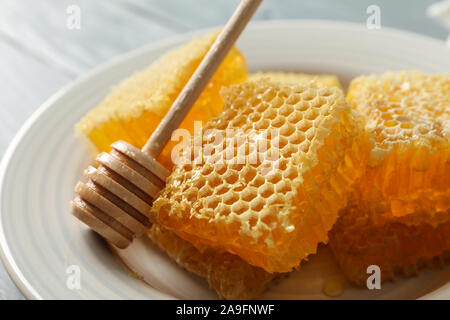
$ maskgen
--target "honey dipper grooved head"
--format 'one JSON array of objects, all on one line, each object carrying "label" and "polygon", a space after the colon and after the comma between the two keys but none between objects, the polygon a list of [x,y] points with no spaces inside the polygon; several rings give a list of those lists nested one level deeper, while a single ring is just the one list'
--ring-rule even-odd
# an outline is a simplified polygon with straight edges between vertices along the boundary
[{"label": "honey dipper grooved head", "polygon": [[154,159],[133,146],[122,141],[113,144],[111,153],[100,153],[97,158],[99,168],[89,167],[84,174],[88,179],[87,183],[79,182],[75,189],[78,196],[72,203],[72,214],[106,239],[120,248],[125,248],[132,242],[133,238],[144,234],[151,224],[148,217],[150,213],[153,200],[164,185],[169,172]]}]

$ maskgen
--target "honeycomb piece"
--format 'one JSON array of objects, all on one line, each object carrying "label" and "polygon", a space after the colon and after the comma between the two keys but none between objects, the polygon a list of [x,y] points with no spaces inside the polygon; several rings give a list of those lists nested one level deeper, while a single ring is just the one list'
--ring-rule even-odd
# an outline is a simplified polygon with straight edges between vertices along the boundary
[{"label": "honeycomb piece", "polygon": [[448,254],[450,247],[450,178],[450,150],[449,146],[450,104],[450,74],[442,75],[424,75],[417,72],[399,72],[376,76],[360,77],[355,79],[350,86],[348,97],[353,106],[366,117],[366,130],[370,135],[371,143],[368,152],[368,165],[361,179],[357,182],[350,206],[340,212],[340,217],[330,234],[330,245],[343,270],[352,281],[362,285],[367,277],[366,269],[369,264],[380,265],[384,279],[392,279],[396,273],[412,274],[420,267]]},{"label": "honeycomb piece", "polygon": [[322,74],[309,74],[289,72],[257,72],[249,75],[249,81],[255,81],[267,78],[271,81],[275,82],[297,84],[302,84],[307,83],[311,81],[315,81],[318,86],[325,87],[335,87],[343,89],[338,78],[336,75]]},{"label": "honeycomb piece", "polygon": [[[219,32],[215,32],[198,39],[193,40],[165,54],[146,69],[133,75],[114,88],[108,96],[94,109],[87,114],[75,127],[75,135],[88,144],[94,155],[100,152],[108,152],[112,143],[119,140],[123,140],[137,147],[141,148],[155,129],[193,73],[215,39]],[[221,112],[224,106],[219,93],[221,87],[247,80],[247,67],[244,57],[237,49],[233,48],[228,55],[190,112],[181,125],[181,127],[192,131],[194,120],[207,121]],[[169,143],[158,160],[169,169],[172,165],[170,158],[170,153],[174,143]]]},{"label": "honeycomb piece", "polygon": [[443,223],[436,227],[425,223],[415,226],[411,226],[398,222],[388,222],[381,226],[370,223],[366,213],[362,212],[355,206],[350,206],[341,212],[340,217],[330,233],[330,246],[341,268],[349,280],[358,285],[365,286],[368,275],[367,267],[371,265],[377,265],[381,268],[381,281],[394,280],[395,275],[400,274],[408,276],[416,275],[422,267],[434,265],[450,258],[450,222]]},{"label": "honeycomb piece", "polygon": [[[369,212],[372,219],[381,223],[395,217],[407,224],[418,224],[424,222],[436,225],[442,222],[442,216],[436,218],[436,213],[450,210],[450,143],[450,74],[438,75],[424,75],[418,72],[398,72],[381,75],[362,76],[353,80],[349,88],[348,97],[354,108],[364,115],[367,121],[366,129],[371,135],[373,147],[369,152],[369,164],[356,196],[364,205],[363,210]],[[425,211],[429,213],[417,215],[411,213]]]},{"label": "honeycomb piece", "polygon": [[206,279],[212,289],[216,291],[221,299],[253,299],[261,296],[264,292],[274,281],[272,281],[280,275],[267,273],[263,269],[249,265],[237,256],[229,253],[213,249],[207,249],[202,252],[198,250],[188,242],[180,238],[170,231],[154,223],[148,234],[150,238],[174,260],[185,269]]},{"label": "honeycomb piece", "polygon": [[[363,161],[358,148],[364,138],[361,121],[338,89],[320,88],[313,83],[306,85],[285,85],[263,81],[235,85],[223,90],[225,103],[224,112],[212,120],[191,141],[190,148],[186,148],[184,161],[175,167],[160,195],[153,204],[153,219],[201,250],[208,246],[219,248],[238,255],[244,260],[269,272],[289,272],[311,253],[315,253],[319,243],[328,241],[327,235],[337,218],[338,210],[345,205],[354,181],[359,177]],[[218,139],[220,132],[226,136],[223,140]],[[195,152],[196,143],[203,152]]]}]

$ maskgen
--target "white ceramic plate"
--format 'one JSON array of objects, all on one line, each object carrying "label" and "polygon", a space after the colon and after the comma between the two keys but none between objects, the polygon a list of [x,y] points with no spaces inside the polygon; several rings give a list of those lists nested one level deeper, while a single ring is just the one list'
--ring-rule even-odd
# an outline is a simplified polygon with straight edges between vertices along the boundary
[{"label": "white ceramic plate", "polygon": [[[185,34],[138,50],[113,61],[83,77],[47,101],[28,121],[20,131],[8,150],[1,165],[0,204],[0,231],[1,257],[15,283],[28,298],[60,299],[103,299],[216,298],[203,280],[182,270],[157,249],[141,240],[120,254],[129,266],[145,277],[147,284],[130,276],[129,272],[114,255],[104,241],[75,220],[69,213],[69,202],[73,195],[73,188],[83,169],[92,161],[86,148],[72,137],[73,125],[105,96],[113,85],[132,73],[146,66],[168,50],[190,39],[195,34]],[[241,37],[238,46],[244,52],[252,70],[280,70],[337,73],[345,84],[356,75],[391,70],[414,69],[433,73],[450,71],[450,52],[441,42],[413,34],[389,29],[371,30],[353,24],[319,21],[274,21],[252,24]],[[441,269],[425,271],[415,278],[384,285],[381,291],[347,288],[341,298],[450,298],[450,266]],[[329,252],[325,248],[307,264],[302,272],[295,273],[267,292],[265,298],[325,298],[321,291],[324,280],[341,276]],[[70,281],[73,270],[69,266],[79,266],[81,289],[74,289]]]}]

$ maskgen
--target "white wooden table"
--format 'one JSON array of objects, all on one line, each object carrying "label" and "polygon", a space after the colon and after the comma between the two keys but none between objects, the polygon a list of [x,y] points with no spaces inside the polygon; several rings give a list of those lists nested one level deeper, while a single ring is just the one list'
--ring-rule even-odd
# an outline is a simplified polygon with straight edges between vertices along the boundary
[{"label": "white wooden table", "polygon": [[[195,29],[219,25],[224,23],[237,4],[239,0],[0,0],[0,157],[3,155],[10,141],[23,123],[38,106],[59,89],[92,68],[120,54],[152,42]],[[317,1],[281,0],[265,0],[255,17],[259,20],[278,19],[330,19],[366,23],[368,6],[374,4],[381,8],[381,25],[409,30],[442,39],[446,38],[447,34],[445,30],[426,16],[426,8],[436,0],[327,0]],[[24,299],[12,282],[0,263],[0,299]],[[67,20],[74,12],[71,8],[80,9],[80,29],[67,28]]]}]

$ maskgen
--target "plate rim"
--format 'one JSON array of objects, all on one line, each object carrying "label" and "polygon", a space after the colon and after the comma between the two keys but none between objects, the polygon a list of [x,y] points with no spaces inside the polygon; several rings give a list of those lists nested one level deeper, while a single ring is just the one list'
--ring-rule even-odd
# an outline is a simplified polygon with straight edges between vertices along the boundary
[{"label": "plate rim", "polygon": [[[90,78],[107,70],[117,64],[139,55],[147,51],[157,50],[159,48],[169,46],[210,31],[221,28],[221,26],[216,26],[212,27],[202,28],[169,36],[167,39],[161,39],[130,51],[119,55],[80,75],[65,85],[41,104],[28,118],[22,125],[10,142],[0,162],[0,258],[9,276],[19,290],[27,299],[38,300],[44,299],[29,282],[25,277],[16,262],[11,252],[4,232],[3,217],[7,215],[2,210],[2,197],[5,181],[5,177],[9,167],[12,158],[18,146],[29,129],[40,117],[49,108],[57,101],[69,92]],[[248,29],[263,30],[267,28],[298,28],[304,25],[326,27],[333,27],[342,29],[347,28],[355,30],[357,29],[366,31],[368,30],[363,23],[358,23],[336,20],[310,19],[275,19],[273,20],[264,20],[254,21],[249,24]],[[443,40],[405,30],[383,26],[382,28],[372,32],[378,32],[393,36],[413,38],[449,49]],[[433,293],[440,292],[445,289],[450,289],[450,282],[434,291],[423,296],[419,299],[432,299]]]}]

